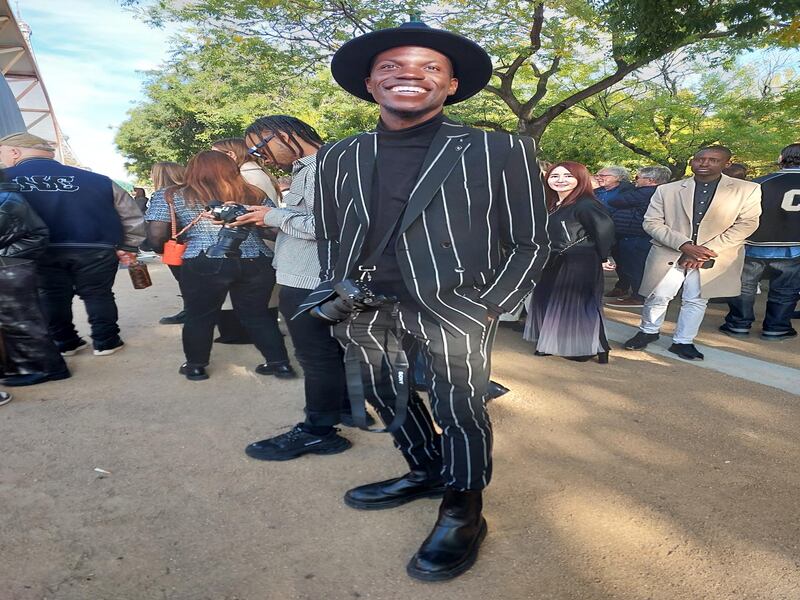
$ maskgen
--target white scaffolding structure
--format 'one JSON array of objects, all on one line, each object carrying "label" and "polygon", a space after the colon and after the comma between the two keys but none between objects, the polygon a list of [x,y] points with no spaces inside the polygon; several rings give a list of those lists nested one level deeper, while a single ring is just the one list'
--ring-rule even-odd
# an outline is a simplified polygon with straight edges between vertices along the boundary
[{"label": "white scaffolding structure", "polygon": [[30,45],[30,30],[25,24],[18,22],[7,0],[0,0],[0,71],[7,82],[17,102],[28,132],[50,141],[56,148],[56,159],[66,164],[80,165],[61,131]]}]

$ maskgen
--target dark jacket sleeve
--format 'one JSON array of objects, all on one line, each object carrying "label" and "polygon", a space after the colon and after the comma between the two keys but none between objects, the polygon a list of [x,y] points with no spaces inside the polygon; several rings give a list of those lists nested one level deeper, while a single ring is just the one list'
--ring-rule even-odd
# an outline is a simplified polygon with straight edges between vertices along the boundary
[{"label": "dark jacket sleeve", "polygon": [[540,172],[536,159],[535,142],[530,138],[521,136],[512,138],[514,144],[503,170],[501,191],[498,204],[500,229],[500,241],[505,250],[506,261],[494,278],[481,294],[480,299],[494,311],[513,312],[538,281],[548,257],[550,248],[547,227],[548,216]]},{"label": "dark jacket sleeve", "polygon": [[49,231],[46,225],[23,197],[15,193],[0,193],[0,256],[20,258],[35,258],[43,253],[49,244]]},{"label": "dark jacket sleeve", "polygon": [[608,256],[612,247],[615,242],[615,229],[613,220],[603,206],[598,202],[592,199],[586,198],[579,201],[576,206],[575,215],[578,220],[594,242],[600,256],[604,258]]}]

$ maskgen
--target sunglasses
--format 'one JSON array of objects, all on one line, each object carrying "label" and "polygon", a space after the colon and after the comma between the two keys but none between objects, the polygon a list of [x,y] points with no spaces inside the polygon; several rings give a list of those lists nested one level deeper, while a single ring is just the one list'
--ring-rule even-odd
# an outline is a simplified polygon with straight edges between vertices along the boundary
[{"label": "sunglasses", "polygon": [[260,156],[260,149],[267,145],[272,139],[276,137],[276,133],[273,133],[268,136],[264,138],[258,143],[247,150],[248,154],[255,156]]}]

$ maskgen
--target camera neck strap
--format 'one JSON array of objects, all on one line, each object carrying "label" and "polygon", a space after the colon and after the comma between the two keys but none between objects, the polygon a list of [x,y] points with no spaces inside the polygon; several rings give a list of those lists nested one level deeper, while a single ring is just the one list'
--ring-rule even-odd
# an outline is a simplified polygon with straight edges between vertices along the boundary
[{"label": "camera neck strap", "polygon": [[371,279],[371,273],[376,270],[376,264],[388,246],[399,226],[403,218],[405,212],[405,208],[400,214],[395,222],[387,230],[385,234],[378,244],[368,256],[361,263],[358,268],[360,275],[359,279],[363,281]]},{"label": "camera neck strap", "polygon": [[[353,421],[356,426],[365,431],[376,433],[394,433],[402,427],[406,419],[410,395],[409,380],[409,363],[407,355],[402,346],[402,339],[396,332],[388,331],[386,338],[386,358],[393,357],[389,365],[389,374],[392,380],[392,387],[396,397],[394,408],[394,416],[391,422],[385,428],[370,428],[366,421],[366,399],[364,389],[364,380],[373,380],[370,373],[363,372],[373,366],[362,362],[362,356],[366,358],[362,348],[351,343],[346,346],[344,358],[348,392]],[[398,308],[394,308],[393,315]],[[395,347],[390,349],[390,345]]]}]

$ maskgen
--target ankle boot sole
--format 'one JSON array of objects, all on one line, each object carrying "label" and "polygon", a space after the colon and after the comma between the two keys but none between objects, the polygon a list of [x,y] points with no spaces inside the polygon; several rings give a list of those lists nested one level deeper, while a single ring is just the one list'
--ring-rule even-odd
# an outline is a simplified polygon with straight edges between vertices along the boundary
[{"label": "ankle boot sole", "polygon": [[468,554],[462,562],[455,566],[445,571],[440,571],[432,572],[419,570],[414,567],[415,555],[407,565],[407,574],[414,579],[431,582],[451,580],[467,571],[473,566],[477,559],[480,547],[488,532],[488,528],[485,519],[481,517],[482,523],[478,536]]},{"label": "ankle boot sole", "polygon": [[260,460],[275,462],[279,462],[291,460],[298,458],[306,454],[331,455],[340,453],[352,448],[352,442],[343,437],[335,445],[331,444],[324,447],[311,447],[300,449],[292,453],[278,454],[274,454],[268,455],[248,452],[246,448],[245,452],[249,457]]},{"label": "ankle boot sole", "polygon": [[344,497],[344,503],[349,507],[360,510],[380,510],[398,507],[413,501],[426,498],[439,498],[443,497],[445,490],[444,486],[440,488],[437,488],[398,498],[374,502],[363,502],[353,499],[346,495]]}]

